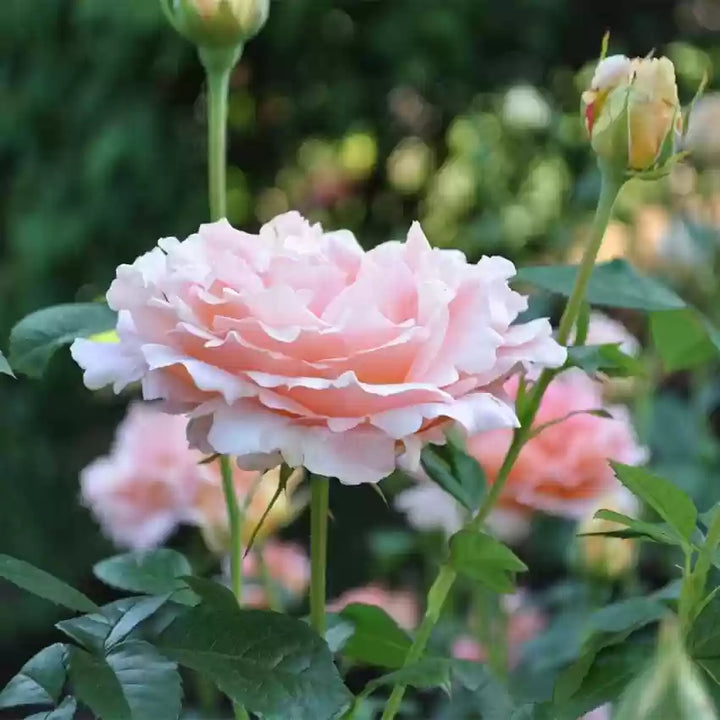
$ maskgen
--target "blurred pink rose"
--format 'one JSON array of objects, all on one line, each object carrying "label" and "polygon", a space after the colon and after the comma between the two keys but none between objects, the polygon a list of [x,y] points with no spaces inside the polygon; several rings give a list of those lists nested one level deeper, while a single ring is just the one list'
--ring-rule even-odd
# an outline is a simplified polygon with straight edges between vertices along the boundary
[{"label": "blurred pink rose", "polygon": [[[218,461],[202,464],[203,454],[189,447],[186,432],[187,420],[181,416],[169,415],[148,404],[134,403],[119,426],[109,455],[95,460],[81,472],[80,482],[82,499],[98,519],[105,533],[118,545],[133,549],[147,549],[162,544],[181,523],[199,526],[211,550],[222,553],[228,544],[227,514]],[[274,494],[279,482],[279,467],[263,475],[234,467],[233,474],[236,496],[245,513],[243,542],[247,542]],[[258,537],[261,539],[289,522],[295,515],[291,492],[300,479],[301,473],[295,473],[288,483],[288,491],[281,494],[269,513]]]},{"label": "blurred pink rose", "polygon": [[110,454],[94,461],[81,472],[80,480],[82,500],[98,519],[105,533],[120,546],[141,550],[159,545],[174,531],[179,523],[187,521],[195,497],[201,485],[206,482],[209,471],[207,467],[198,465],[203,455],[189,449],[186,437],[186,420],[182,417],[166,415],[147,405],[138,403],[131,406],[126,417],[118,428]]},{"label": "blurred pink rose", "polygon": [[471,265],[460,251],[431,248],[417,222],[412,226],[406,243],[387,242],[365,253],[349,231],[326,233],[296,213],[286,213],[261,228],[259,236],[235,230],[225,221],[203,226],[184,242],[168,237],[131,265],[121,265],[107,295],[109,305],[119,312],[117,330],[120,342],[111,344],[79,339],[72,346],[73,357],[83,367],[85,384],[93,390],[112,383],[117,392],[130,383],[141,380],[145,399],[164,399],[167,411],[191,414],[189,433],[193,446],[239,456],[242,467],[264,470],[281,462],[339,479],[348,484],[378,481],[393,471],[399,452],[416,462],[424,438],[440,438],[444,424],[455,421],[469,433],[517,425],[515,414],[500,392],[500,382],[520,366],[560,366],[567,353],[553,339],[547,319],[512,325],[528,301],[507,286],[516,268],[502,257],[486,257]]},{"label": "blurred pink rose", "polygon": [[[601,385],[578,369],[563,372],[551,383],[544,396],[534,424],[535,429],[555,421],[561,421],[544,428],[524,446],[509,476],[498,503],[498,509],[526,515],[538,510],[561,516],[580,518],[604,495],[620,487],[609,464],[609,459],[634,466],[646,461],[647,451],[639,445],[627,409],[622,406],[604,406]],[[468,452],[480,462],[490,482],[494,481],[512,439],[510,431],[499,430],[473,436],[468,441]],[[512,397],[517,393],[518,381],[512,378],[504,387]],[[606,418],[581,412],[599,409],[607,410],[613,417]]]},{"label": "blurred pink rose", "polygon": [[[546,620],[543,614],[534,606],[525,600],[525,594],[519,591],[514,596],[505,596],[501,597],[507,617],[507,633],[508,659],[511,667],[515,667],[520,660],[523,646],[541,632],[546,627]],[[468,636],[461,636],[454,643],[452,647],[452,654],[455,658],[479,662],[487,661],[487,654],[485,649],[476,638]]]},{"label": "blurred pink rose", "polygon": [[280,589],[293,596],[302,596],[309,586],[310,578],[310,561],[304,549],[297,544],[274,541],[268,541],[262,549],[252,552],[243,559],[243,571],[249,581],[248,590],[245,594],[245,604],[254,607],[267,607],[269,603],[266,593],[262,586],[262,571],[257,552],[262,552],[268,579],[276,584]]},{"label": "blurred pink rose", "polygon": [[590,315],[585,345],[619,344],[621,351],[630,356],[637,356],[640,352],[641,346],[637,338],[620,322],[600,312],[594,311]]},{"label": "blurred pink rose", "polygon": [[[563,421],[546,427],[526,444],[514,466],[496,508],[488,519],[488,526],[493,533],[509,542],[520,540],[529,528],[528,519],[535,510],[579,519],[592,509],[600,499],[622,487],[615,477],[608,461],[613,460],[628,464],[642,464],[648,453],[638,443],[627,409],[622,406],[606,406],[603,400],[602,385],[578,370],[564,371],[553,381],[544,395],[535,423],[535,428],[558,419]],[[410,524],[420,530],[441,529],[449,535],[460,529],[467,518],[467,513],[451,496],[421,473],[416,473],[417,485],[401,492],[395,499],[395,507],[406,515]],[[512,439],[511,430],[498,430],[474,435],[468,439],[467,449],[481,464],[490,483],[494,481]],[[573,412],[606,409],[613,418],[605,418],[585,413],[568,416]],[[518,379],[510,379],[504,388],[510,397],[516,397]]]},{"label": "blurred pink rose", "polygon": [[380,607],[402,627],[409,630],[417,626],[419,618],[419,611],[417,601],[412,592],[403,590],[397,591],[389,590],[377,585],[370,585],[349,590],[327,605],[330,612],[339,612],[349,605],[356,603]]}]

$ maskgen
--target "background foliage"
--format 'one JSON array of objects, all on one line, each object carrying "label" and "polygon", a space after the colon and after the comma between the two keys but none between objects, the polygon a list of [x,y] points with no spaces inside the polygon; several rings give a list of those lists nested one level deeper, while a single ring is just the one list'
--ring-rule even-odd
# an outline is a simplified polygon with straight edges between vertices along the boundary
[{"label": "background foliage", "polygon": [[[597,53],[603,31],[611,27],[613,48],[642,55],[654,47],[669,53],[678,67],[682,92],[689,98],[705,66],[720,67],[719,18],[711,0],[608,1],[576,0],[274,0],[268,27],[250,46],[233,79],[229,215],[233,223],[251,228],[292,206],[331,226],[351,226],[366,245],[399,235],[419,216],[434,244],[459,246],[471,256],[500,252],[521,263],[570,254],[592,203],[597,181],[577,113],[581,70]],[[164,234],[186,235],[206,218],[202,74],[191,47],[174,36],[151,0],[4,0],[0,5],[0,338],[23,314],[52,303],[93,299],[107,288],[117,264],[131,260]],[[126,400],[88,394],[66,353],[61,353],[42,382],[0,382],[0,550],[42,566],[86,590],[94,582],[87,569],[110,549],[77,499],[77,471],[108,447]],[[676,376],[663,379],[664,392],[637,407],[644,437],[655,449],[654,464],[666,468],[704,505],[719,499],[710,479],[720,466],[713,430],[718,389],[709,380]],[[378,529],[391,527],[395,518],[369,489],[334,489],[335,518],[330,561],[331,594],[366,579],[371,569],[348,559],[365,557],[365,509]],[[0,683],[42,644],[52,608],[2,587],[0,591]],[[632,233],[628,252],[646,258],[641,210],[677,201],[672,183],[633,186],[624,196],[619,211]],[[561,565],[564,529],[556,524],[531,565],[546,579]],[[673,273],[683,292],[713,311],[716,287]],[[663,574],[650,558],[645,572]],[[390,538],[373,535],[377,547]]]}]

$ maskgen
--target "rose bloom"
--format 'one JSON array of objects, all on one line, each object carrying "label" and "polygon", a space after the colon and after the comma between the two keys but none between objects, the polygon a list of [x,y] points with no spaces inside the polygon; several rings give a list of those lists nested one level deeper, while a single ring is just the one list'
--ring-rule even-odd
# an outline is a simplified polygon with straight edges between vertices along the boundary
[{"label": "rose bloom", "polygon": [[[104,532],[119,546],[139,550],[157,547],[174,532],[180,523],[199,526],[209,547],[218,553],[227,550],[228,520],[218,461],[203,464],[204,454],[189,447],[186,432],[187,420],[181,416],[169,415],[148,404],[134,403],[118,428],[110,454],[94,461],[81,472],[80,480],[82,501],[98,519]],[[274,468],[264,475],[234,468],[233,477],[238,503],[246,508],[245,541],[258,522],[278,486],[280,469]],[[299,480],[300,473],[296,471],[288,483],[288,493],[282,493],[266,519],[259,537],[264,537],[291,521],[297,513],[288,494]]]},{"label": "rose bloom", "polygon": [[[532,513],[539,510],[550,514],[580,519],[607,493],[621,487],[609,464],[609,459],[636,466],[646,460],[646,451],[638,444],[627,409],[621,406],[606,406],[603,400],[602,385],[578,369],[571,369],[558,376],[549,386],[542,400],[534,425],[536,429],[553,422],[526,443],[512,469],[489,523],[492,530],[505,539],[518,539]],[[399,494],[395,501],[396,506],[419,529],[440,528],[451,534],[464,522],[464,512],[451,496],[421,476],[418,485]],[[467,450],[483,467],[489,483],[493,483],[512,440],[511,430],[500,430],[474,435],[468,439]],[[515,397],[518,386],[517,379],[511,379],[505,385],[508,396]],[[603,409],[612,414],[611,418],[600,417],[583,411]]]},{"label": "rose bloom", "polygon": [[602,158],[623,164],[630,170],[641,171],[649,168],[659,161],[666,138],[671,134],[671,148],[674,152],[675,138],[683,128],[673,63],[667,58],[629,58],[623,55],[615,55],[603,59],[597,66],[589,89],[583,93],[582,100],[587,129],[595,152]]},{"label": "rose bloom", "polygon": [[411,630],[417,626],[419,618],[419,611],[417,601],[413,593],[405,590],[394,591],[386,589],[378,585],[370,585],[349,590],[327,605],[330,612],[339,612],[349,605],[354,604],[362,604],[380,607],[404,629]]},{"label": "rose bloom", "polygon": [[106,534],[119,546],[137,550],[149,549],[160,544],[174,532],[179,524],[188,520],[189,513],[199,488],[205,481],[204,475],[209,471],[198,464],[203,455],[189,449],[186,437],[186,420],[182,417],[167,415],[145,404],[138,403],[131,405],[126,417],[117,429],[115,440],[109,455],[95,460],[82,471],[80,476],[81,494],[83,502],[97,518]]},{"label": "rose bloom", "polygon": [[418,224],[412,224],[406,243],[387,242],[366,253],[349,231],[326,233],[294,212],[277,217],[254,235],[233,229],[226,221],[205,225],[183,242],[171,237],[130,265],[121,265],[107,295],[109,305],[118,312],[118,344],[79,339],[72,346],[73,357],[83,367],[85,384],[93,390],[112,383],[116,392],[134,381],[141,381],[145,399],[162,399],[168,412],[189,413],[191,444],[203,450],[235,455],[245,469],[268,469],[281,461],[352,484],[378,481],[394,470],[398,453],[416,464],[423,441],[442,438],[443,428],[454,422],[469,434],[518,424],[513,409],[501,393],[501,382],[514,371],[531,366],[560,366],[567,354],[553,339],[547,319],[512,325],[528,301],[507,286],[516,268],[501,257],[486,257],[471,265],[460,251],[431,248]]},{"label": "rose bloom", "polygon": [[[523,646],[541,632],[546,627],[546,620],[543,614],[535,607],[526,601],[525,594],[519,590],[514,596],[502,596],[501,600],[507,617],[507,634],[508,658],[511,667],[515,667],[520,661]],[[461,636],[454,643],[452,647],[452,656],[458,659],[480,662],[485,662],[488,656],[486,650],[475,638],[468,636]]]},{"label": "rose bloom", "polygon": [[243,571],[248,581],[243,590],[245,604],[252,607],[269,607],[269,601],[263,586],[262,568],[258,556],[261,552],[267,574],[267,579],[285,593],[295,598],[301,597],[307,590],[310,580],[310,561],[304,549],[295,543],[268,541],[262,548],[254,550],[243,559]]}]

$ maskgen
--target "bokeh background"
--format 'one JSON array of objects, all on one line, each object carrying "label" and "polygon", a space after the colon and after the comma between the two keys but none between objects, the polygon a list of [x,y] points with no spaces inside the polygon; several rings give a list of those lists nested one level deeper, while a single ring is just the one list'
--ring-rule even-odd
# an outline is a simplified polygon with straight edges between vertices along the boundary
[{"label": "bokeh background", "polygon": [[[412,220],[419,217],[434,245],[460,247],[471,257],[500,252],[520,264],[574,258],[594,202],[598,179],[578,113],[579,96],[606,29],[612,29],[611,50],[643,55],[655,48],[675,61],[683,100],[690,100],[705,70],[720,71],[720,5],[713,0],[273,0],[269,24],[250,45],[232,78],[229,213],[232,223],[252,230],[277,213],[293,207],[331,227],[349,226],[367,246],[403,235]],[[167,27],[155,0],[1,0],[0,11],[0,340],[21,316],[44,305],[98,297],[107,288],[116,267],[150,248],[161,235],[185,236],[206,219],[204,94],[202,73],[193,49]],[[88,568],[112,549],[78,501],[78,470],[107,450],[128,398],[88,393],[66,351],[59,353],[43,381],[0,379],[0,551],[34,562],[91,593],[99,593]],[[720,307],[715,278],[720,207],[720,104],[710,96],[694,137],[700,152],[665,181],[627,187],[603,248],[603,258],[628,256],[647,271],[662,275],[717,321]],[[704,505],[720,496],[720,452],[713,427],[720,387],[708,372],[662,378],[660,389],[635,407],[641,434],[653,451],[653,465],[666,469]],[[396,517],[368,488],[333,488],[334,521],[330,571],[331,593],[365,581],[380,569],[392,573],[392,557],[403,548]],[[2,586],[0,598],[0,684],[47,639],[54,608]],[[549,577],[562,566],[563,530],[555,527],[534,550],[540,571]],[[628,314],[621,318],[643,338],[642,320]],[[374,565],[368,564],[368,542],[380,552]]]}]

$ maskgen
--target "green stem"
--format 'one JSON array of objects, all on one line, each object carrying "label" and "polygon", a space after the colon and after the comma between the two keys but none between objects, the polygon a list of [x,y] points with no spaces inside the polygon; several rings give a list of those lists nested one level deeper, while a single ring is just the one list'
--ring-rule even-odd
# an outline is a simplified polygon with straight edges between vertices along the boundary
[{"label": "green stem", "polygon": [[[558,343],[565,345],[581,311],[598,252],[612,213],[613,205],[625,180],[601,168],[602,182],[600,195],[589,239],[581,260],[573,289],[561,318],[558,331]],[[529,438],[532,426],[544,393],[557,371],[546,368],[533,386],[523,404],[519,427],[515,430],[512,441],[496,479],[474,518],[465,526],[470,529],[480,530],[497,501],[522,448]],[[404,662],[404,666],[410,665],[421,658],[444,603],[456,578],[456,572],[444,563],[428,595],[428,610]],[[381,720],[393,720],[401,704],[405,690],[405,686],[397,685],[393,689]]]},{"label": "green stem", "polygon": [[[208,88],[207,114],[208,120],[208,180],[210,219],[216,221],[226,217],[227,184],[226,179],[227,117],[230,73],[240,56],[242,45],[236,47],[222,48],[199,47],[199,57],[205,69]],[[240,605],[242,601],[242,552],[241,541],[242,515],[239,509],[232,476],[231,459],[225,455],[220,458],[223,490],[226,504],[230,536],[231,584],[233,593]],[[250,720],[250,716],[242,705],[233,702],[233,709],[236,720]]]},{"label": "green stem", "polygon": [[208,92],[207,105],[208,135],[208,179],[211,220],[216,221],[225,217],[227,211],[226,202],[227,192],[226,169],[228,99],[230,74],[242,51],[242,46],[228,48],[216,48],[200,47],[199,55],[206,72]]},{"label": "green stem", "polygon": [[223,490],[227,511],[230,540],[231,584],[231,589],[239,604],[242,604],[242,588],[243,584],[242,561],[242,542],[241,538],[242,518],[239,508],[232,476],[231,458],[223,454],[220,459]]},{"label": "green stem", "polygon": [[[434,627],[439,619],[442,608],[457,576],[456,571],[446,564],[443,564],[439,573],[429,591],[426,611],[420,626],[416,632],[415,639],[405,659],[404,666],[417,662],[421,659]],[[404,685],[396,685],[391,694],[382,716],[382,720],[390,720],[395,717],[401,705],[406,689]]]},{"label": "green stem", "polygon": [[326,573],[329,499],[329,479],[323,476],[312,475],[311,480],[311,570],[310,609],[311,625],[319,635],[324,636],[326,625],[325,611],[326,593]]}]

